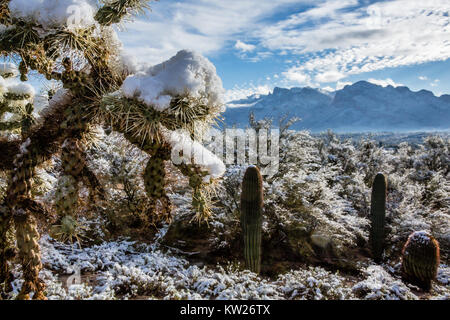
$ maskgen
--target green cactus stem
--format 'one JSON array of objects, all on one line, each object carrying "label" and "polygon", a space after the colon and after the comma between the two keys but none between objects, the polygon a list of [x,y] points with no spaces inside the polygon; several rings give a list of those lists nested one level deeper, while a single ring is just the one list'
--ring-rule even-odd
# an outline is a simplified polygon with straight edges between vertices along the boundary
[{"label": "green cactus stem", "polygon": [[242,182],[241,205],[241,224],[244,241],[244,255],[247,268],[253,272],[259,274],[261,266],[261,245],[262,223],[263,195],[263,184],[261,175],[259,169],[254,166],[250,166],[246,171]]},{"label": "green cactus stem", "polygon": [[375,178],[372,186],[371,205],[370,218],[371,222],[370,235],[370,241],[372,253],[374,260],[378,262],[381,261],[384,247],[385,235],[385,224],[386,206],[387,184],[387,179],[382,173],[378,173]]}]

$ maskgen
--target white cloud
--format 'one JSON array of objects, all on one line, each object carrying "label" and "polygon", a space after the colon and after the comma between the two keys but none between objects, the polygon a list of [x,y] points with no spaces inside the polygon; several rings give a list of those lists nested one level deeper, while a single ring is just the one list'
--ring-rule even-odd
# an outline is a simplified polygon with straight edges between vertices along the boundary
[{"label": "white cloud", "polygon": [[328,92],[333,92],[336,90],[331,87],[328,86],[321,89]]},{"label": "white cloud", "polygon": [[430,82],[430,86],[435,87],[437,87],[439,84],[440,80],[439,79],[435,79],[431,84]]},{"label": "white cloud", "polygon": [[273,50],[287,51],[299,57],[299,65],[290,68],[308,74],[319,82],[334,78],[342,80],[346,76],[402,66],[445,60],[450,58],[450,26],[449,22],[450,2],[446,0],[398,0],[378,2],[366,7],[354,10],[346,10],[357,4],[356,0],[330,0],[325,2],[321,2],[313,9],[293,15],[277,24],[261,29],[258,33],[261,39],[262,45]]},{"label": "white cloud", "polygon": [[344,88],[344,87],[348,85],[352,85],[352,82],[344,82],[338,81],[336,84],[336,90],[340,90]]},{"label": "white cloud", "polygon": [[270,86],[266,84],[267,85],[260,85],[256,86],[252,84],[248,85],[240,86],[236,86],[232,89],[226,91],[224,97],[224,101],[228,102],[232,101],[246,98],[249,96],[256,94],[266,95],[270,93],[272,91],[273,87]]},{"label": "white cloud", "polygon": [[389,85],[394,87],[405,86],[402,84],[396,83],[395,81],[389,78],[387,79],[382,80],[380,79],[374,79],[372,78],[368,80],[368,82],[385,87],[389,86]]},{"label": "white cloud", "polygon": [[419,76],[418,79],[424,81],[428,80],[428,77],[424,76]]},{"label": "white cloud", "polygon": [[[181,49],[188,49],[197,51],[205,55],[210,55],[218,52],[226,46],[232,43],[243,34],[252,35],[252,31],[259,28],[260,20],[271,16],[288,5],[296,3],[310,3],[314,0],[258,0],[255,6],[255,0],[232,0],[228,1],[218,0],[186,0],[182,1],[170,1],[152,2],[152,11],[145,20],[141,19],[125,25],[125,32],[120,33],[120,37],[130,51],[134,52],[140,62],[144,61],[151,64],[158,63],[172,56]],[[260,59],[268,56],[271,52],[261,54],[255,58]]]},{"label": "white cloud", "polygon": [[310,85],[311,83],[311,77],[300,69],[294,68],[292,68],[283,73],[283,76],[289,81],[299,84],[304,85]]},{"label": "white cloud", "polygon": [[239,40],[235,43],[235,45],[234,47],[242,52],[251,52],[255,50],[256,48],[256,46],[255,45],[247,44]]},{"label": "white cloud", "polygon": [[[186,0],[153,2],[153,10],[147,19],[125,25],[128,32],[119,34],[129,51],[137,55],[139,60],[154,64],[170,57],[181,49],[190,49],[211,56],[233,46],[240,51],[241,58],[254,62],[270,58],[274,55],[285,55],[286,64],[297,63],[278,75],[284,76],[287,85],[291,83],[309,85],[316,82],[321,83],[344,81],[347,76],[379,70],[436,61],[442,61],[450,58],[450,26],[449,22],[450,0],[401,0],[381,1],[371,4],[367,1],[348,0]],[[308,10],[292,14],[280,20],[278,13],[295,4],[308,4]]]},{"label": "white cloud", "polygon": [[346,77],[345,76],[345,75],[341,73],[336,70],[330,70],[319,74],[315,76],[315,80],[321,83],[325,83],[336,82]]}]

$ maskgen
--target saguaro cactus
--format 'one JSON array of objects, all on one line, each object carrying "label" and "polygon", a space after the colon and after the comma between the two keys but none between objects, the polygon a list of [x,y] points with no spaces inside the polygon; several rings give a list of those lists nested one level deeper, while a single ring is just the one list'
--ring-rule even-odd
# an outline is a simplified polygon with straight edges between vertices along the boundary
[{"label": "saguaro cactus", "polygon": [[436,278],[440,260],[440,250],[438,241],[430,234],[425,231],[417,231],[410,235],[402,251],[402,265],[404,278],[418,285],[427,290],[431,289],[431,281]]},{"label": "saguaro cactus", "polygon": [[370,237],[370,241],[372,253],[373,257],[376,262],[381,260],[384,247],[385,233],[385,214],[387,187],[387,180],[383,173],[378,173],[375,178],[372,186],[370,218],[371,222]]},{"label": "saguaro cactus", "polygon": [[241,198],[241,224],[244,241],[244,255],[247,268],[256,273],[260,273],[261,257],[261,243],[262,221],[263,195],[262,177],[258,168],[254,166],[250,166],[246,171],[243,180]]}]

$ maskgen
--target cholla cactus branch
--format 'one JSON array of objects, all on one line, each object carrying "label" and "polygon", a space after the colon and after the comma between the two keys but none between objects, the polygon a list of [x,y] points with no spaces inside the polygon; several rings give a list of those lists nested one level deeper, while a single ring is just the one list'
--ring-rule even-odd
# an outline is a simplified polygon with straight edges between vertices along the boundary
[{"label": "cholla cactus branch", "polygon": [[0,204],[0,294],[2,291],[7,292],[12,291],[11,283],[14,279],[9,267],[8,262],[15,254],[15,250],[13,242],[8,235],[12,229],[11,218],[12,220],[11,210],[6,206]]},{"label": "cholla cactus branch", "polygon": [[32,215],[22,209],[17,209],[14,217],[16,228],[16,234],[17,244],[20,250],[19,253],[19,257],[22,262],[22,267],[24,282],[21,290],[17,298],[28,300],[30,292],[34,292],[33,300],[39,300],[46,299],[44,295],[44,283],[39,278],[39,273],[42,268],[42,265],[40,259],[40,248],[38,242],[40,236],[37,230],[36,222]]},{"label": "cholla cactus branch", "polygon": [[2,24],[6,26],[10,24],[11,22],[11,20],[9,6],[8,7],[10,0],[1,0],[0,3],[0,24]]},{"label": "cholla cactus branch", "polygon": [[21,126],[21,121],[12,121],[8,122],[0,122],[0,131],[11,131],[17,129],[19,129]]},{"label": "cholla cactus branch", "polygon": [[136,15],[144,13],[146,9],[151,9],[148,3],[152,0],[104,0],[105,3],[103,7],[100,8],[95,16],[95,18],[100,25],[108,26],[119,23],[127,16]]}]

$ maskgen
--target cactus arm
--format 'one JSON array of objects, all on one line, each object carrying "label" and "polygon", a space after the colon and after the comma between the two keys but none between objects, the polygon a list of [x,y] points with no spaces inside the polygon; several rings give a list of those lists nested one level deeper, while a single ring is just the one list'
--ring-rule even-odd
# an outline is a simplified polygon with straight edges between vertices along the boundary
[{"label": "cactus arm", "polygon": [[20,128],[22,124],[21,121],[12,121],[8,122],[1,122],[0,125],[0,131],[9,131],[13,130],[18,129]]},{"label": "cactus arm", "polygon": [[169,198],[166,193],[165,189],[167,185],[166,177],[165,162],[170,159],[170,149],[166,146],[155,142],[149,150],[152,150],[150,159],[149,159],[143,174],[145,189],[150,201],[150,205],[148,209],[148,215],[149,219],[154,225],[159,222],[163,218],[166,222],[171,222],[171,203]]},{"label": "cactus arm", "polygon": [[[18,243],[19,252],[22,258],[22,267],[24,271],[24,276],[25,284],[24,289],[20,296],[22,298],[28,298],[28,290],[37,289],[35,297],[42,297],[39,289],[44,289],[37,275],[41,267],[37,260],[40,260],[40,256],[39,245],[36,246],[38,239],[38,235],[35,231],[34,222],[32,218],[23,217],[24,214],[29,215],[34,214],[34,206],[29,206],[30,194],[31,182],[35,172],[35,167],[39,165],[49,158],[58,150],[64,136],[65,131],[60,128],[60,124],[63,120],[63,110],[65,106],[72,99],[67,99],[64,101],[50,104],[50,108],[45,116],[41,125],[37,128],[33,128],[25,141],[15,141],[11,142],[2,140],[0,143],[0,147],[6,146],[5,153],[0,153],[1,161],[5,158],[6,162],[0,161],[0,169],[4,170],[8,169],[12,170],[11,176],[9,180],[6,195],[5,204],[10,208],[9,215],[2,214],[2,227],[0,231],[0,237],[2,242],[6,237],[7,223],[11,223],[13,217],[15,217],[15,213],[19,212],[22,217],[18,219],[14,218],[15,224],[21,224],[22,228],[16,228],[17,237],[25,237],[23,232],[30,232],[30,235],[34,240],[30,242],[22,242]],[[1,270],[8,270],[7,259],[5,252],[0,252]],[[30,224],[26,227],[24,224]]]},{"label": "cactus arm", "polygon": [[109,26],[113,24],[119,23],[123,18],[134,13],[143,13],[145,9],[149,9],[148,3],[152,0],[115,0],[103,5],[98,11],[95,17],[96,21],[100,24],[105,26]]}]

